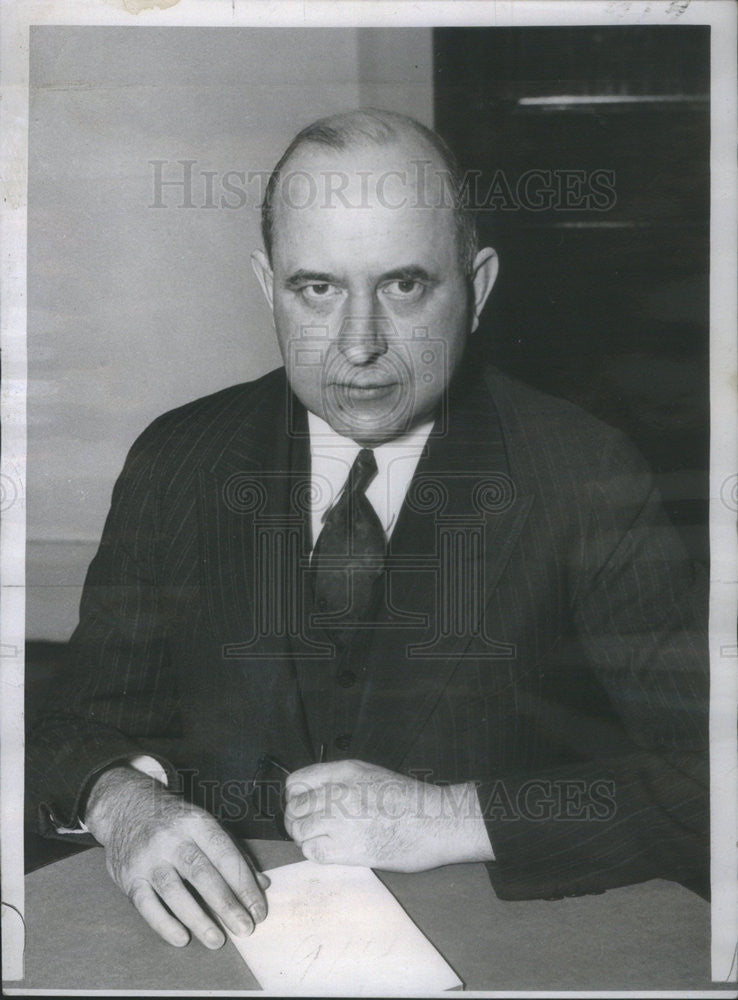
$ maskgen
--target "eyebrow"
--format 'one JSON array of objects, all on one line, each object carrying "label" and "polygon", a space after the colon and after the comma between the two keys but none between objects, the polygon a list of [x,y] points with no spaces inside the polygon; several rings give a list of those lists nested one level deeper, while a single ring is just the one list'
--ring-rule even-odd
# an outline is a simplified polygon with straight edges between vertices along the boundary
[{"label": "eyebrow", "polygon": [[340,282],[337,276],[324,272],[316,272],[300,269],[284,280],[287,287],[294,288],[304,284],[336,284]]},{"label": "eyebrow", "polygon": [[384,273],[379,280],[384,281],[401,280],[399,281],[418,280],[433,283],[437,280],[431,274],[422,267],[417,265],[409,265]]},{"label": "eyebrow", "polygon": [[[406,265],[381,274],[378,282],[418,280],[430,283],[435,283],[436,279],[424,268],[418,265]],[[285,285],[290,288],[296,288],[305,284],[340,284],[341,280],[337,276],[327,272],[321,272],[299,269],[285,280]]]}]

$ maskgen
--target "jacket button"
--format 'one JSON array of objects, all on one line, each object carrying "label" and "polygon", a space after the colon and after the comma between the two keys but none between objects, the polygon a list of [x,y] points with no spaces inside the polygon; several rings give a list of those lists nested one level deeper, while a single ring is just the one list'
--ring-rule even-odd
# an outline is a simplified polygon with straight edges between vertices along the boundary
[{"label": "jacket button", "polygon": [[349,748],[351,740],[351,736],[348,734],[342,734],[335,738],[334,744],[337,749],[343,751],[347,750]]},{"label": "jacket button", "polygon": [[346,670],[338,674],[336,678],[338,684],[344,688],[348,688],[354,685],[357,679],[356,674],[351,671]]}]

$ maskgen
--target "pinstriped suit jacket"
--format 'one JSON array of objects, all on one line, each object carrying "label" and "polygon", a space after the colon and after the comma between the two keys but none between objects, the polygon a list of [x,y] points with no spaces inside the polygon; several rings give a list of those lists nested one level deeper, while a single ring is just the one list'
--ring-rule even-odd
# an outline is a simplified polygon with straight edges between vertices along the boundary
[{"label": "pinstriped suit jacket", "polygon": [[[566,403],[543,395],[491,371],[458,379],[420,462],[391,540],[386,599],[365,637],[368,658],[348,751],[341,754],[435,781],[477,781],[496,860],[488,867],[495,889],[504,898],[556,897],[665,876],[700,889],[708,876],[706,591],[663,512],[645,465],[621,435]],[[74,666],[29,748],[29,801],[45,833],[74,822],[84,789],[96,771],[114,761],[149,752],[188,778],[190,794],[244,836],[274,835],[271,827],[248,810],[248,783],[264,750],[297,768],[315,760],[315,737],[342,727],[340,697],[310,688],[317,652],[301,626],[309,536],[306,496],[309,472],[306,422],[281,369],[164,414],[135,443],[118,482],[98,554],[90,566],[73,643]]]}]

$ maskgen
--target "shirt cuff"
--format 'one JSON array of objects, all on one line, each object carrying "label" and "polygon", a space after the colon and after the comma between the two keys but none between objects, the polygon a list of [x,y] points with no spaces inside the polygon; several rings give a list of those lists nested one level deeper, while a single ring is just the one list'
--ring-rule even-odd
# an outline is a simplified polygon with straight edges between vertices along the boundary
[{"label": "shirt cuff", "polygon": [[158,760],[148,755],[141,755],[131,759],[128,764],[135,769],[149,776],[158,781],[167,787],[169,783],[167,773],[165,769]]},{"label": "shirt cuff", "polygon": [[[142,773],[146,774],[168,787],[168,777],[166,771],[156,759],[147,755],[139,755],[126,761],[117,760],[113,766],[127,765]],[[86,834],[90,832],[81,817],[76,827],[66,827],[54,824],[56,834]]]}]

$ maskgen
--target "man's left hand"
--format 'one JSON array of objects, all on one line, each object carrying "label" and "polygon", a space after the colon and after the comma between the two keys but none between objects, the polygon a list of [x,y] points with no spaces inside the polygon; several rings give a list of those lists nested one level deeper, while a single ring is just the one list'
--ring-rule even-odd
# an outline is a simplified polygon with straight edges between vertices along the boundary
[{"label": "man's left hand", "polygon": [[292,773],[286,781],[285,827],[307,859],[322,863],[368,866],[391,871],[414,872],[456,862],[493,860],[494,856],[479,805],[474,783],[441,786],[423,782],[362,761],[345,760],[336,762],[311,765]]}]

